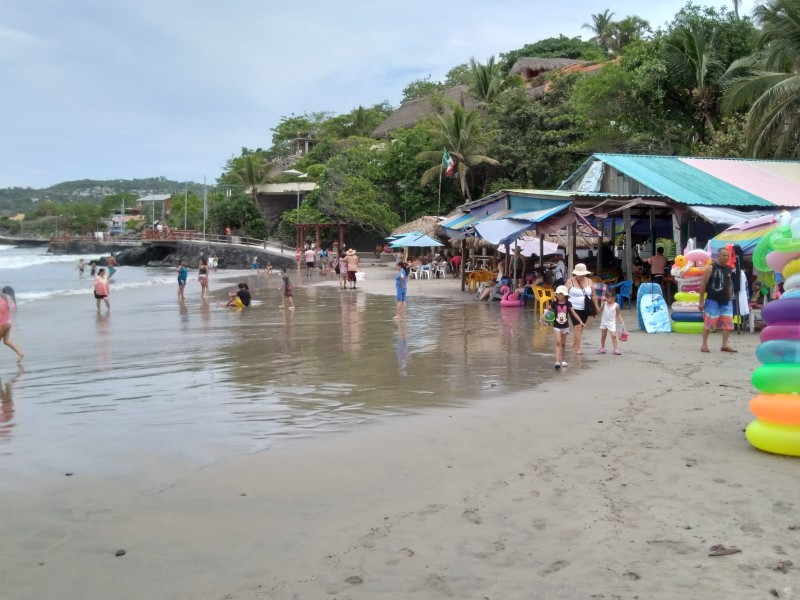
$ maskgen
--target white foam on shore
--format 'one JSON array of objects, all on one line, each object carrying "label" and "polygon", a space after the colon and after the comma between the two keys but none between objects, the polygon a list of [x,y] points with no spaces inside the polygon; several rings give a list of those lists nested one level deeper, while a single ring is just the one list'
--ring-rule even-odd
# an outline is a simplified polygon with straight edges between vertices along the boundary
[{"label": "white foam on shore", "polygon": [[[83,295],[92,293],[93,286],[93,282],[92,278],[85,279],[86,287],[66,289],[50,290],[35,292],[20,292],[16,294],[17,304],[24,304],[29,302],[67,296]],[[118,283],[112,280],[111,285],[112,292],[115,290],[146,288],[159,286],[173,282],[175,278],[171,275],[157,277],[147,281],[129,282],[124,282]]]}]

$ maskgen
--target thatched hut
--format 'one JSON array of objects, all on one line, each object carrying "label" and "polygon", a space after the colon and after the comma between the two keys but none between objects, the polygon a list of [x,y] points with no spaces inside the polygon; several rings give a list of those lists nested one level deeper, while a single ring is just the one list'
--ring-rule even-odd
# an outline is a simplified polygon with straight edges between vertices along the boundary
[{"label": "thatched hut", "polygon": [[404,128],[409,128],[424,120],[429,118],[436,114],[436,97],[441,97],[460,104],[467,110],[475,110],[479,105],[479,100],[471,94],[469,87],[465,83],[447,88],[440,92],[406,101],[372,132],[371,136],[376,139],[386,137],[391,131]]},{"label": "thatched hut", "polygon": [[581,63],[582,62],[574,59],[559,58],[520,57],[513,65],[509,73],[512,75],[520,75],[526,83],[530,82],[543,73],[546,72],[560,69]]},{"label": "thatched hut", "polygon": [[394,229],[391,233],[392,236],[407,233],[416,232],[433,237],[446,238],[444,231],[439,225],[439,218],[435,216],[424,216],[402,225]]}]

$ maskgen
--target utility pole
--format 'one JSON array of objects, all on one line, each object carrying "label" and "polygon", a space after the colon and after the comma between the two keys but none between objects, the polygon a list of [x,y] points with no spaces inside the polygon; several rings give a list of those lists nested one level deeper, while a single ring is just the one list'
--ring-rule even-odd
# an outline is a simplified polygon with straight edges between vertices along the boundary
[{"label": "utility pole", "polygon": [[207,219],[208,207],[207,201],[208,201],[206,181],[206,177],[204,174],[204,182],[203,205],[203,238],[205,241],[206,233],[206,223]]},{"label": "utility pole", "polygon": [[185,192],[184,219],[184,231],[188,230],[187,229],[188,206],[188,180],[185,184]]}]

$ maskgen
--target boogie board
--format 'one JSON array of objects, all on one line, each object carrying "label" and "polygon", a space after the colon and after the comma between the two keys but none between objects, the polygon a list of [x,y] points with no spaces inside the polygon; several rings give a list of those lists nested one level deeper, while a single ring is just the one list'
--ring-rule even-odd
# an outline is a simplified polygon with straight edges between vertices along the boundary
[{"label": "boogie board", "polygon": [[644,329],[649,333],[667,333],[671,332],[669,310],[663,296],[655,294],[645,294],[640,296],[639,307],[639,314],[644,324]]},{"label": "boogie board", "polygon": [[645,328],[639,308],[640,306],[640,301],[643,295],[651,294],[663,296],[662,289],[659,283],[646,282],[639,285],[637,292],[637,309],[638,325],[640,330],[644,330]]}]

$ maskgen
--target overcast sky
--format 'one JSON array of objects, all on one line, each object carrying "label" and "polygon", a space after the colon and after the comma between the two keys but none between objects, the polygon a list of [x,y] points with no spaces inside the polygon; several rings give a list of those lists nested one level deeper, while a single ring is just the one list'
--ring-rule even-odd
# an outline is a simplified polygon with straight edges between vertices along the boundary
[{"label": "overcast sky", "polygon": [[[67,180],[165,176],[171,179],[215,182],[228,158],[239,154],[241,147],[268,147],[279,117],[313,111],[346,112],[359,105],[370,105],[386,100],[397,106],[403,88],[412,80],[429,75],[438,80],[451,68],[474,57],[479,61],[556,34],[590,36],[581,26],[593,14],[610,7],[618,18],[635,13],[658,27],[668,21],[686,1],[582,0],[464,0],[454,3],[413,0],[331,2],[320,0],[300,0],[279,3],[269,0],[0,0],[0,186],[42,187]],[[730,2],[698,0],[699,5],[730,6]],[[743,12],[750,12],[754,0],[744,0]]]}]

